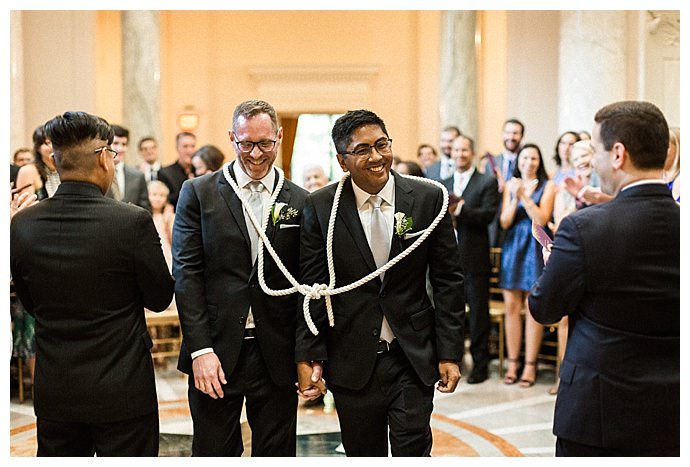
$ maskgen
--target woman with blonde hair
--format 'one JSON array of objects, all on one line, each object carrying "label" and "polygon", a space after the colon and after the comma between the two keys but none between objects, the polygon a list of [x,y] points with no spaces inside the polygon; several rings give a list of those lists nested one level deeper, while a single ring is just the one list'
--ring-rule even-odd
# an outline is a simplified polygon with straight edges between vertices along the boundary
[{"label": "woman with blonde hair", "polygon": [[668,151],[663,173],[664,179],[667,183],[671,191],[676,202],[680,204],[680,127],[669,127],[669,142]]}]

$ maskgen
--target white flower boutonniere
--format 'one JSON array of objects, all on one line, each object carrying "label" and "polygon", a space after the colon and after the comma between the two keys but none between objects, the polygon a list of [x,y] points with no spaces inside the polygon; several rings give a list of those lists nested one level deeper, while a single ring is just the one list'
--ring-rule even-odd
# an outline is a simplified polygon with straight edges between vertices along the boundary
[{"label": "white flower boutonniere", "polygon": [[405,214],[401,212],[397,212],[394,216],[395,220],[395,231],[398,236],[402,238],[405,234],[412,229],[413,225],[413,220],[410,216],[409,219]]},{"label": "white flower boutonniere", "polygon": [[274,226],[278,224],[281,221],[289,220],[294,218],[298,216],[299,212],[297,209],[290,207],[285,203],[281,202],[278,202],[273,205],[271,212],[271,218]]}]

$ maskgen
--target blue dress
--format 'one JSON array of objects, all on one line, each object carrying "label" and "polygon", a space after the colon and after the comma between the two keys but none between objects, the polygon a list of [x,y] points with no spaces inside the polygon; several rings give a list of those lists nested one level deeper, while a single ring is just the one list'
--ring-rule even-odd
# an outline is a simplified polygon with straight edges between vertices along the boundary
[{"label": "blue dress", "polygon": [[[500,276],[499,287],[506,289],[513,289],[525,291],[529,291],[542,272],[544,266],[540,244],[533,238],[531,230],[532,223],[521,201],[519,200],[513,224],[506,232],[505,239],[502,247]],[[546,180],[531,194],[531,199],[538,205],[544,192]]]}]

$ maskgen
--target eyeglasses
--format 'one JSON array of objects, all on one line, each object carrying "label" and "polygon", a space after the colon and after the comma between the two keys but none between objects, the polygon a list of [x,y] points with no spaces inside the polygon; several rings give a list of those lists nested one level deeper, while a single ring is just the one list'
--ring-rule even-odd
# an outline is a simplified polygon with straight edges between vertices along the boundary
[{"label": "eyeglasses", "polygon": [[350,154],[360,159],[366,159],[370,157],[372,153],[372,149],[375,149],[379,155],[384,156],[392,154],[392,139],[381,138],[372,146],[367,144],[363,144],[358,146],[352,151],[344,151],[342,155],[346,154]]},{"label": "eyeglasses", "polygon": [[117,156],[118,156],[119,152],[107,146],[103,146],[99,148],[98,147],[95,151],[94,149],[94,154],[97,154],[104,150],[105,150],[112,154],[114,160]]},{"label": "eyeglasses", "polygon": [[273,150],[277,141],[278,140],[263,140],[258,142],[246,141],[234,141],[240,151],[246,153],[252,152],[255,146],[258,146],[261,152],[265,153]]}]

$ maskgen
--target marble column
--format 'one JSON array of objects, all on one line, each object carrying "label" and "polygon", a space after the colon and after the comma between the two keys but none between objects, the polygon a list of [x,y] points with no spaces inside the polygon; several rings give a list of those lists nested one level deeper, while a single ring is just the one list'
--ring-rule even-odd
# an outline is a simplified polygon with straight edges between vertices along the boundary
[{"label": "marble column", "polygon": [[440,80],[439,95],[440,122],[442,127],[450,125],[455,125],[459,127],[462,133],[476,139],[477,133],[477,66],[475,42],[476,13],[472,11],[445,11],[442,15]]},{"label": "marble column", "polygon": [[32,142],[31,137],[33,129],[27,131],[26,127],[25,118],[24,85],[24,71],[23,62],[24,58],[23,47],[24,42],[22,36],[22,12],[17,10],[12,10],[10,13],[10,149],[9,153],[11,158],[15,150],[21,147],[32,147]]},{"label": "marble column", "polygon": [[123,100],[123,125],[130,130],[129,149],[126,163],[135,164],[139,162],[137,143],[141,137],[151,135],[157,139],[160,147],[161,123],[160,58],[160,13],[156,11],[122,11],[122,22]]},{"label": "marble column", "polygon": [[626,13],[622,11],[561,11],[559,53],[559,133],[570,130],[576,131],[585,130],[590,132],[594,124],[593,118],[597,110],[607,104],[626,99],[627,72],[626,67]]}]

